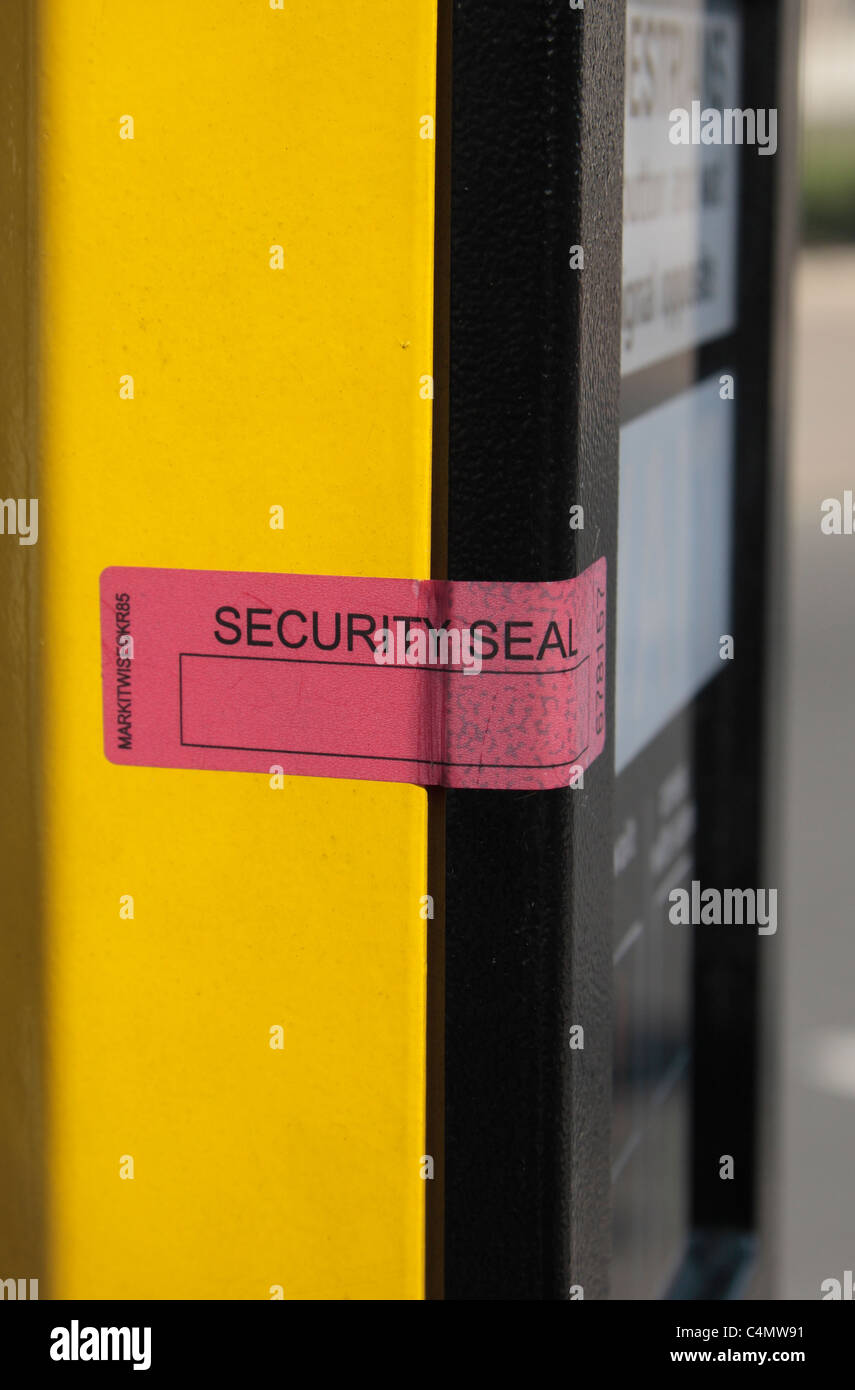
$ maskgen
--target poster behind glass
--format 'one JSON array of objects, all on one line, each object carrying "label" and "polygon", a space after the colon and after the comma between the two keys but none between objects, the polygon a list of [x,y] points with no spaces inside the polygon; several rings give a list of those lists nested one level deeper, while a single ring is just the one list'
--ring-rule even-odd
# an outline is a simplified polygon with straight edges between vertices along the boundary
[{"label": "poster behind glass", "polygon": [[697,819],[693,711],[700,692],[723,674],[722,639],[730,631],[735,372],[726,355],[736,329],[739,149],[731,145],[672,143],[675,109],[738,107],[741,81],[741,22],[738,4],[629,0],[627,18],[625,129],[622,381],[618,554],[615,873],[615,1029],[612,1298],[663,1298],[682,1260],[689,1232],[692,929],[669,922],[669,893],[692,883]]}]

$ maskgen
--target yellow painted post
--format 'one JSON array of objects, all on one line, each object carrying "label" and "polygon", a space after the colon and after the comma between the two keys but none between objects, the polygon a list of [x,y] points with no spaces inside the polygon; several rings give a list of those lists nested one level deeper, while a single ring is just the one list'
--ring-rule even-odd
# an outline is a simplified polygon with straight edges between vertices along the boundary
[{"label": "yellow painted post", "polygon": [[[266,775],[116,767],[102,753],[98,577],[105,565],[419,577],[429,576],[434,142],[426,136],[435,101],[436,0],[147,0],[143,6],[104,5],[101,0],[40,0],[33,39],[32,214],[37,217],[36,336],[29,347],[37,366],[41,577],[40,817],[41,983],[30,982],[46,1042],[43,1298],[420,1298],[424,1295],[425,997],[427,794],[414,786],[287,777],[278,789]],[[7,939],[29,928],[15,913],[3,923]]]}]

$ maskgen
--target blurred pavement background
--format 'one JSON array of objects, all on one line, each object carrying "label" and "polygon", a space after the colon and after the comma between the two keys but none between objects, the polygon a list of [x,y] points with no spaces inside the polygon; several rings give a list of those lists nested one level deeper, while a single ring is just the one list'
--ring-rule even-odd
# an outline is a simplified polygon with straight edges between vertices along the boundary
[{"label": "blurred pavement background", "polygon": [[825,536],[820,528],[822,501],[855,489],[855,0],[806,0],[803,57],[803,219],[805,242],[797,275],[792,391],[793,417],[788,548],[789,658],[785,692],[787,764],[784,781],[784,879],[781,884],[783,975],[779,1150],[781,1193],[777,1295],[786,1299],[818,1299],[822,1282],[855,1269],[855,882],[855,758],[855,535]]},{"label": "blurred pavement background", "polygon": [[783,973],[781,1144],[782,1225],[779,1234],[779,1296],[818,1299],[822,1280],[855,1269],[855,535],[827,536],[820,530],[822,500],[855,491],[855,246],[803,252],[797,280],[789,539],[789,667],[786,696],[786,752],[784,824],[784,880],[781,885]]}]

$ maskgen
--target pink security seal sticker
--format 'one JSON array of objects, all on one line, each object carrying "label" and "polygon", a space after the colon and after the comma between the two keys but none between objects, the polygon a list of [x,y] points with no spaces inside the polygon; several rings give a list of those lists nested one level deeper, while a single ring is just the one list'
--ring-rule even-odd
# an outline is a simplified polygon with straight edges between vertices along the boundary
[{"label": "pink security seal sticker", "polygon": [[574,579],[544,583],[436,581],[110,567],[101,574],[103,706],[106,756],[116,764],[307,775],[487,789],[545,789],[571,785],[603,750],[605,737],[606,562],[603,557]]}]

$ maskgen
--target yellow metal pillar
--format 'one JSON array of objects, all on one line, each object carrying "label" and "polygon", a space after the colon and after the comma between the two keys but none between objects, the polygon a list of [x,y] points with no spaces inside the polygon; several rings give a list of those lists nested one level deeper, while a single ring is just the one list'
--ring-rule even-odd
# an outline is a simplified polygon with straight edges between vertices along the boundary
[{"label": "yellow metal pillar", "polygon": [[[40,807],[41,981],[30,986],[45,1027],[44,1298],[422,1298],[424,1289],[425,997],[427,794],[414,786],[251,775],[111,766],[102,753],[98,577],[107,565],[427,578],[430,550],[433,203],[436,0],[151,0],[130,7],[94,0],[40,0],[33,36],[31,210],[37,220],[36,337],[41,602]],[[14,913],[2,926],[8,940],[29,927]]]}]

